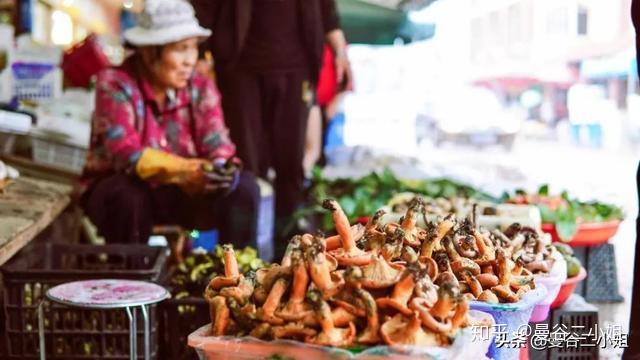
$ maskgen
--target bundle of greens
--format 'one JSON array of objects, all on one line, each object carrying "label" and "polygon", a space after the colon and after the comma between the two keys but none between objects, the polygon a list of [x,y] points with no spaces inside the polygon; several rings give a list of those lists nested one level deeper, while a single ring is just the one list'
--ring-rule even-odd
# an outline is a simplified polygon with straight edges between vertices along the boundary
[{"label": "bundle of greens", "polygon": [[522,190],[517,190],[513,196],[508,194],[503,195],[503,198],[506,202],[518,204],[527,204],[536,205],[540,210],[543,223],[550,223],[554,224],[559,237],[564,240],[569,240],[576,234],[579,224],[594,223],[599,223],[614,220],[624,220],[624,214],[621,208],[615,205],[594,201],[586,202],[570,197],[567,191],[563,191],[560,195],[549,195],[549,185],[546,184],[541,186],[536,194],[530,194]]},{"label": "bundle of greens", "polygon": [[337,200],[352,223],[360,218],[368,216],[387,204],[394,195],[403,192],[411,192],[433,198],[444,198],[461,197],[496,202],[497,199],[475,188],[446,178],[422,180],[401,180],[389,169],[384,169],[381,173],[373,172],[363,177],[356,179],[341,178],[335,179],[328,179],[323,176],[320,169],[316,168],[313,172],[313,184],[310,189],[309,198],[310,205],[298,212],[296,218],[311,215],[322,215],[322,228],[327,229],[332,228],[331,216],[324,211],[321,206],[322,199],[333,198]]}]

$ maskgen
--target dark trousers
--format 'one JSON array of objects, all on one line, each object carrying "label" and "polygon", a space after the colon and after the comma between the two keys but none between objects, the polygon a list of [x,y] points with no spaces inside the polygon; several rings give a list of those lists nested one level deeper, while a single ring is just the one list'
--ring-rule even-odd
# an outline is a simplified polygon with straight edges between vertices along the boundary
[{"label": "dark trousers", "polygon": [[293,213],[300,207],[304,199],[304,180],[303,159],[307,118],[311,99],[306,97],[307,71],[295,70],[272,73],[257,73],[235,67],[231,68],[223,64],[216,64],[216,77],[222,96],[222,104],[225,116],[225,121],[230,130],[231,137],[237,147],[238,156],[242,159],[247,169],[264,177],[270,167],[275,170],[276,176],[274,185],[275,195],[275,256],[283,253],[289,234],[285,234],[284,229],[291,223]]},{"label": "dark trousers", "polygon": [[85,213],[97,227],[100,235],[104,237],[108,243],[137,243],[146,244],[153,226],[159,224],[179,225],[188,229],[198,229],[202,230],[215,228],[219,229],[219,243],[230,243],[237,247],[256,246],[258,209],[260,200],[259,189],[254,176],[248,172],[242,172],[238,187],[229,195],[187,195],[175,186],[165,186],[155,187],[133,176],[122,174],[116,174],[96,181],[83,196],[82,203]]}]

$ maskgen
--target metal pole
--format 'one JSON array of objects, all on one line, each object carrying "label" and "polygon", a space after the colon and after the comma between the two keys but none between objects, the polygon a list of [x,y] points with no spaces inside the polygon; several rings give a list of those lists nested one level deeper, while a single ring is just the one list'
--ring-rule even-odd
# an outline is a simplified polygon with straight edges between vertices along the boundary
[{"label": "metal pole", "polygon": [[45,360],[46,358],[45,336],[44,331],[44,321],[43,304],[43,300],[40,300],[39,304],[38,305],[38,332],[39,336],[40,356],[40,360]]},{"label": "metal pole", "polygon": [[130,341],[130,360],[137,360],[137,326],[136,311],[135,307],[131,308],[132,307],[125,307],[128,316],[130,325],[129,329]]},{"label": "metal pole", "polygon": [[150,360],[150,333],[149,310],[149,306],[144,304],[141,308],[143,316],[144,322],[144,359],[146,360]]}]

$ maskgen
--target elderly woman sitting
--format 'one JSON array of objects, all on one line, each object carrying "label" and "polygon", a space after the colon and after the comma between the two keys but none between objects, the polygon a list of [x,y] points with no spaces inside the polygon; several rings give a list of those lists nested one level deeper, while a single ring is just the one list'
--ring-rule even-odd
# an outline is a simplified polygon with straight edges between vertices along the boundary
[{"label": "elderly woman sitting", "polygon": [[241,246],[255,244],[259,190],[255,179],[251,174],[242,171],[223,119],[219,92],[212,81],[194,72],[198,56],[198,41],[210,35],[210,31],[199,26],[190,3],[183,0],[149,0],[137,27],[125,31],[124,38],[135,50],[122,66],[106,70],[99,74],[97,81],[95,115],[93,119],[91,145],[84,174],[86,190],[81,201],[85,211],[108,242],[133,243],[146,243],[154,224],[178,224],[188,228],[219,228],[221,240]]}]

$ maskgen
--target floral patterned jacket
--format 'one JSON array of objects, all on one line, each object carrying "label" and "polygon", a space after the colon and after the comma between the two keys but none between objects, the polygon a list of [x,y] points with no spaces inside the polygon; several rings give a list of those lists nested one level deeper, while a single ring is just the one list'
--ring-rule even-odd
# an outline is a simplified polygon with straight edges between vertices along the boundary
[{"label": "floral patterned jacket", "polygon": [[198,74],[194,74],[188,87],[168,92],[167,100],[163,106],[156,103],[150,83],[136,74],[135,67],[135,57],[129,57],[122,66],[105,70],[98,75],[96,88],[95,111],[92,122],[91,142],[83,177],[86,183],[93,179],[118,172],[128,171],[134,165],[144,149],[148,147],[159,149],[184,157],[212,159],[229,158],[235,156],[235,146],[229,138],[229,132],[224,122],[220,94],[213,81]]}]

